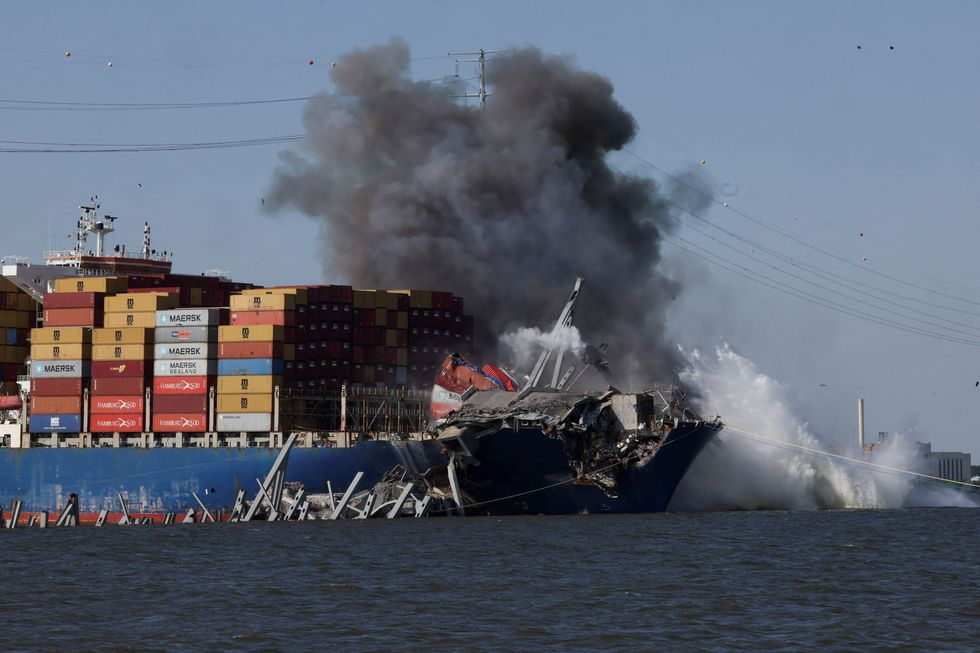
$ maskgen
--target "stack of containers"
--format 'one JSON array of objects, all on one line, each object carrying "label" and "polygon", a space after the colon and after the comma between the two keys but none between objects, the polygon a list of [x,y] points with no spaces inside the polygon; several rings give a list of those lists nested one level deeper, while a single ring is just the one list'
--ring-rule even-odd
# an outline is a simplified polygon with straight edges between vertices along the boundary
[{"label": "stack of containers", "polygon": [[297,306],[297,329],[300,333],[296,347],[297,365],[306,360],[308,377],[296,381],[295,388],[301,392],[312,393],[334,392],[340,390],[343,384],[350,381],[352,372],[352,305],[353,291],[350,286],[331,285],[308,288],[308,304]]},{"label": "stack of containers", "polygon": [[198,308],[194,309],[162,310],[156,312],[156,337],[152,408],[152,427],[154,431],[167,433],[178,432],[193,433],[206,431],[208,426],[208,389],[213,386],[216,369],[217,337],[222,311],[215,308]]},{"label": "stack of containers", "polygon": [[408,367],[407,380],[410,387],[420,389],[431,387],[436,373],[447,355],[455,352],[467,357],[473,357],[473,316],[463,314],[463,299],[448,292],[434,291],[404,290],[395,292],[408,297]]},{"label": "stack of containers", "polygon": [[31,329],[31,390],[29,431],[34,433],[70,432],[77,433],[82,431],[82,408],[83,394],[90,374],[91,330],[85,327],[48,327]]},{"label": "stack of containers", "polygon": [[0,277],[0,395],[9,394],[17,394],[19,389],[16,383],[17,376],[26,373],[24,364],[30,353],[29,345],[30,329],[36,320],[37,303],[5,278]]},{"label": "stack of containers", "polygon": [[369,290],[355,290],[353,294],[353,343],[351,380],[355,383],[392,387],[405,385],[408,380],[408,319],[409,297],[401,291]]},{"label": "stack of containers", "polygon": [[[298,299],[305,305],[308,294],[305,289],[285,288],[248,291],[230,297],[230,325],[218,327],[218,348],[217,432],[254,432],[271,431],[274,422],[272,418],[274,388],[284,387],[286,362],[294,363],[295,310]],[[297,369],[293,366],[294,377]]]},{"label": "stack of containers", "polygon": [[94,433],[132,433],[147,430],[148,426],[145,422],[145,389],[148,384],[153,358],[154,331],[157,311],[172,308],[178,302],[178,295],[172,293],[132,292],[104,298],[104,327],[93,331],[92,366],[92,388],[90,406],[90,430]]}]

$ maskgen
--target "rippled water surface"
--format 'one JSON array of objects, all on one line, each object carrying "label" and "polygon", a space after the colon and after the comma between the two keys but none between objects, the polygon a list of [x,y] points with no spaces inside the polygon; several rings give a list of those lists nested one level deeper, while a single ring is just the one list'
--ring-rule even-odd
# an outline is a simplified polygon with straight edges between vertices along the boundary
[{"label": "rippled water surface", "polygon": [[3,552],[0,645],[5,650],[201,651],[348,650],[797,650],[804,648],[851,650],[976,650],[980,643],[980,511],[965,509],[914,509],[890,511],[762,512],[612,516],[488,518],[127,527],[0,531]]}]

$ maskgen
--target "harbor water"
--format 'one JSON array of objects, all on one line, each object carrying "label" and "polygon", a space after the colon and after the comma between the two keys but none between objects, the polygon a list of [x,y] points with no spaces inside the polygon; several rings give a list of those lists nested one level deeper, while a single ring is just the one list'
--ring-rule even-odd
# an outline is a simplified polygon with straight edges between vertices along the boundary
[{"label": "harbor water", "polygon": [[980,602],[980,511],[958,508],[904,510],[693,513],[600,516],[416,519],[362,521],[0,530],[4,556],[0,610],[4,651],[94,651],[553,650],[882,650],[976,650]]}]

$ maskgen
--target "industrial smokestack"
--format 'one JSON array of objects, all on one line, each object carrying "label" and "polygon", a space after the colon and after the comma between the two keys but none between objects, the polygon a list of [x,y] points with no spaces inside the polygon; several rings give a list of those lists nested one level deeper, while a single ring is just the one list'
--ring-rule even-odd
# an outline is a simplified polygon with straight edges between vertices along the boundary
[{"label": "industrial smokestack", "polygon": [[863,456],[865,449],[865,436],[864,413],[864,403],[863,398],[858,398],[858,437],[860,450]]},{"label": "industrial smokestack", "polygon": [[[267,211],[292,206],[319,223],[323,235],[325,276],[361,287],[437,289],[461,294],[476,317],[476,342],[483,356],[492,356],[501,335],[520,326],[549,326],[577,276],[588,281],[576,324],[586,339],[609,342],[610,368],[627,381],[672,380],[683,364],[677,350],[665,337],[666,310],[681,290],[679,281],[661,266],[661,238],[677,222],[665,191],[649,178],[622,174],[608,165],[607,156],[629,144],[637,132],[636,120],[615,100],[609,79],[533,48],[520,48],[487,64],[492,94],[484,110],[459,104],[449,87],[410,79],[411,54],[406,42],[394,38],[389,43],[346,53],[330,71],[336,91],[310,99],[303,117],[309,137],[302,152],[284,152],[267,200]],[[694,212],[706,208],[706,197],[688,191],[677,199]]]}]

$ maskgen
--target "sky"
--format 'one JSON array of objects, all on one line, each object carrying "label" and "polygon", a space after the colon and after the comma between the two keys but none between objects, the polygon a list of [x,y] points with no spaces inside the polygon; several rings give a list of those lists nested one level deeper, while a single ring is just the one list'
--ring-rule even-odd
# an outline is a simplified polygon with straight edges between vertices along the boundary
[{"label": "sky", "polygon": [[[857,397],[866,401],[868,432],[906,432],[940,450],[980,451],[978,403],[980,396],[980,282],[976,277],[980,164],[980,87],[973,83],[980,58],[974,32],[980,9],[975,3],[829,2],[622,2],[609,5],[567,1],[527,3],[170,2],[165,5],[123,2],[6,3],[0,19],[0,150],[43,147],[13,143],[165,144],[247,140],[303,134],[302,101],[158,110],[42,104],[36,102],[132,104],[218,102],[302,98],[331,90],[330,63],[349,51],[400,37],[412,47],[414,77],[437,81],[456,73],[473,85],[476,67],[447,56],[448,52],[533,46],[609,78],[618,100],[637,119],[638,138],[612,160],[617,169],[668,184],[680,173],[696,176],[716,201],[696,217],[686,213],[664,247],[664,270],[685,286],[669,315],[669,336],[684,348],[710,352],[725,343],[790,389],[800,416],[828,443],[854,441]],[[302,148],[297,142],[229,149],[110,153],[0,153],[4,205],[0,255],[27,255],[39,263],[44,249],[69,247],[78,205],[98,193],[107,212],[120,217],[114,241],[138,247],[144,219],[153,225],[154,248],[173,251],[176,272],[227,269],[235,279],[267,284],[352,282],[321,271],[323,247],[316,224],[288,208],[271,216],[262,206],[283,151]],[[587,279],[580,311],[588,308],[588,293],[615,290],[589,287]]]}]

